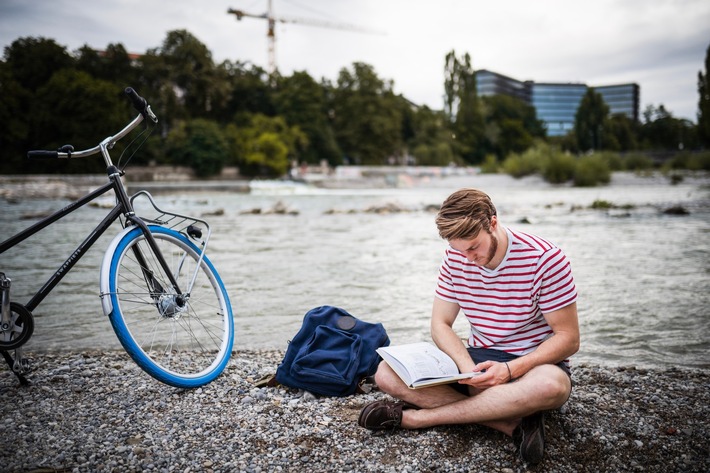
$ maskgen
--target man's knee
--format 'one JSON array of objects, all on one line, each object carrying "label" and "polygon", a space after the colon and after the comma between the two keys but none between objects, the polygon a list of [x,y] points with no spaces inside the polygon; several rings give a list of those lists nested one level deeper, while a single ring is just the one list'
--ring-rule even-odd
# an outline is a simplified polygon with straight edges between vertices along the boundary
[{"label": "man's knee", "polygon": [[399,390],[400,385],[403,385],[400,379],[389,366],[385,361],[381,361],[375,374],[375,383],[380,390],[391,395],[395,393]]},{"label": "man's knee", "polygon": [[551,409],[556,408],[565,403],[569,396],[571,391],[571,381],[568,375],[558,367],[554,365],[544,365],[536,368],[534,375],[534,388],[540,398],[546,400],[550,405]]}]

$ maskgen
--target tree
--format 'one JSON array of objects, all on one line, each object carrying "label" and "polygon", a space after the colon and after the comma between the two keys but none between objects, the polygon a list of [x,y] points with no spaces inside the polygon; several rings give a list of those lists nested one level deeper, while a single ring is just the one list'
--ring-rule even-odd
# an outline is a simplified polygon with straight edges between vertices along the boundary
[{"label": "tree", "polygon": [[19,172],[26,160],[24,156],[27,150],[26,145],[31,125],[31,114],[27,113],[30,108],[32,96],[13,76],[8,65],[0,61],[0,95],[2,99],[2,106],[0,106],[0,162],[2,162],[2,170],[6,173]]},{"label": "tree", "polygon": [[300,160],[315,164],[325,159],[332,165],[341,164],[341,153],[337,145],[332,127],[327,119],[327,109],[326,96],[323,88],[305,72],[295,72],[292,76],[277,79],[277,86],[274,95],[274,103],[278,115],[283,116],[289,125],[298,127],[308,139],[308,146],[300,152]]},{"label": "tree", "polygon": [[226,61],[218,67],[218,74],[224,76],[227,87],[226,98],[223,107],[215,105],[214,114],[223,123],[232,122],[246,126],[249,122],[252,114],[261,114],[271,116],[276,114],[273,102],[273,90],[269,84],[269,75],[263,68],[253,65],[249,66],[243,63]]},{"label": "tree", "polygon": [[63,69],[73,68],[75,64],[74,60],[64,48],[51,39],[26,37],[15,40],[4,52],[5,61],[14,79],[30,92],[34,92],[49,80],[53,74]]},{"label": "tree", "polygon": [[[36,101],[43,106],[32,114],[31,131],[27,149],[56,149],[65,144],[72,144],[77,150],[93,147],[104,138],[119,131],[128,121],[135,112],[129,112],[131,106],[118,92],[117,87],[112,83],[94,78],[84,72],[73,70],[61,70],[53,75],[36,93]],[[68,168],[72,172],[99,172],[105,169],[104,163],[99,155],[83,160],[73,160],[69,163],[36,162],[32,164],[33,171],[40,168],[56,170]],[[117,150],[121,150],[125,143],[118,143]]]},{"label": "tree", "polygon": [[613,114],[606,122],[604,129],[604,137],[603,139],[604,149],[615,151],[630,151],[638,148],[638,144],[637,136],[638,132],[638,124],[624,114]]},{"label": "tree", "polygon": [[307,147],[307,138],[298,127],[290,127],[282,117],[269,117],[259,114],[251,116],[248,126],[227,125],[225,132],[229,149],[228,155],[231,163],[239,167],[241,174],[249,176],[265,175],[278,177],[287,173],[290,160],[298,160],[298,150]]},{"label": "tree", "polygon": [[112,82],[121,87],[131,86],[138,87],[138,72],[134,66],[133,61],[122,44],[109,44],[105,51],[97,51],[86,45],[79,49],[77,53],[76,68],[88,73],[95,78]]},{"label": "tree", "polygon": [[178,90],[177,95],[178,99],[185,109],[188,117],[208,117],[211,107],[213,81],[215,77],[215,69],[211,53],[206,46],[186,30],[175,30],[169,32],[161,47],[157,52],[163,60],[170,81]]},{"label": "tree", "polygon": [[504,95],[495,95],[482,98],[485,123],[484,139],[482,145],[486,154],[493,153],[501,160],[511,153],[521,153],[531,146],[536,138],[544,138],[545,132],[543,125],[536,117],[535,108],[516,98]]},{"label": "tree", "polygon": [[354,63],[352,70],[341,69],[332,97],[333,125],[338,142],[342,150],[351,163],[360,164],[387,164],[389,157],[402,155],[402,118],[398,101],[392,91],[393,82],[380,79],[371,66],[363,63]]},{"label": "tree", "polygon": [[189,122],[183,122],[170,133],[168,141],[169,147],[167,151],[172,164],[190,166],[198,177],[206,177],[219,174],[223,168],[228,150],[227,143],[218,126],[215,122],[203,119],[196,119]]},{"label": "tree", "polygon": [[698,72],[698,90],[699,96],[698,113],[697,117],[698,121],[697,129],[700,142],[705,148],[710,148],[710,60],[710,46],[707,47],[705,59],[705,74],[701,71]]},{"label": "tree", "polygon": [[412,115],[413,137],[409,140],[408,144],[411,154],[415,157],[417,165],[432,165],[447,166],[456,161],[453,150],[451,133],[444,113],[431,110],[426,105],[417,109]]},{"label": "tree", "polygon": [[602,149],[603,144],[602,139],[605,122],[609,114],[609,108],[600,94],[589,88],[582,99],[575,115],[575,133],[579,149],[584,151],[589,150]]},{"label": "tree", "polygon": [[460,59],[456,57],[454,50],[446,55],[445,64],[445,113],[452,122],[452,129],[455,140],[455,152],[461,155],[465,161],[472,164],[482,161],[485,155],[482,143],[485,130],[485,125],[482,107],[477,94],[475,74],[472,67],[470,55],[467,53]]},{"label": "tree", "polygon": [[666,150],[679,150],[695,148],[698,144],[698,136],[696,128],[691,121],[675,118],[662,104],[657,107],[649,105],[644,112],[644,122],[641,128],[642,147],[649,149]]}]

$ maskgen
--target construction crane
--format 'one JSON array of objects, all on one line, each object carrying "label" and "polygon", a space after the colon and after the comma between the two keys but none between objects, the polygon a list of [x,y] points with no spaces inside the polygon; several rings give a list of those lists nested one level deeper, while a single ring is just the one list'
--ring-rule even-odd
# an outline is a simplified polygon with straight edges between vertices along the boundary
[{"label": "construction crane", "polygon": [[275,41],[276,43],[275,30],[276,23],[290,23],[305,24],[319,27],[375,34],[385,34],[381,32],[348,24],[325,22],[327,21],[299,18],[275,17],[273,13],[272,0],[268,0],[268,9],[266,13],[260,14],[253,14],[240,10],[229,8],[227,13],[235,15],[240,22],[245,17],[264,19],[268,22],[267,36],[268,44],[268,59],[269,73],[274,74],[277,70],[276,66]]}]

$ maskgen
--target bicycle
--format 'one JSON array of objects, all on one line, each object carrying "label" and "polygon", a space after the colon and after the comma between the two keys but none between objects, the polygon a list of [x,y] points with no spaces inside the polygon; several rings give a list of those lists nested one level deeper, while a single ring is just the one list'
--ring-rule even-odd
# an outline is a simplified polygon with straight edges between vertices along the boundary
[{"label": "bicycle", "polygon": [[[64,145],[56,151],[36,150],[28,152],[28,158],[77,159],[101,153],[105,162],[108,182],[0,243],[0,255],[59,220],[110,191],[115,194],[115,205],[38,291],[24,304],[11,300],[11,279],[0,271],[0,351],[21,384],[29,384],[24,376],[31,370],[29,360],[23,357],[22,346],[30,340],[34,330],[33,311],[112,224],[119,220],[123,229],[109,244],[100,267],[100,295],[103,312],[108,318],[122,346],[139,367],[157,380],[178,388],[195,388],[209,383],[221,374],[229,361],[234,341],[234,325],[231,303],[223,282],[206,253],[211,231],[208,223],[202,219],[161,210],[147,191],[140,191],[129,197],[121,178],[125,173],[125,164],[121,170],[121,157],[115,166],[109,153],[117,142],[145,121],[147,126],[141,135],[150,127],[154,128],[158,120],[145,99],[129,86],[124,91],[139,114],[119,132],[106,138],[93,148],[75,152],[72,145]],[[133,202],[146,199],[152,208],[150,217],[137,215]]]}]

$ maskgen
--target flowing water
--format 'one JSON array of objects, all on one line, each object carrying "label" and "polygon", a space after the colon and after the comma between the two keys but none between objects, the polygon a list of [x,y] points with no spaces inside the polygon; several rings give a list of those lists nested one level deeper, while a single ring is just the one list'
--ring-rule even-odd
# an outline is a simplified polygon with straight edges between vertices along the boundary
[{"label": "flowing water", "polygon": [[[206,216],[214,228],[209,253],[229,291],[235,315],[236,349],[284,349],[309,309],[321,305],[339,305],[363,320],[383,322],[394,344],[429,339],[429,317],[437,271],[446,243],[437,237],[432,207],[438,206],[449,193],[463,186],[478,187],[491,195],[504,225],[540,235],[560,245],[571,259],[577,286],[582,345],[574,360],[610,365],[710,367],[710,181],[705,177],[688,177],[674,186],[664,176],[640,177],[629,174],[615,174],[610,186],[591,188],[554,187],[536,178],[517,180],[501,175],[478,175],[418,180],[404,188],[327,190],[304,187],[290,192],[282,188],[262,187],[258,193],[194,192],[156,195],[159,206],[182,213]],[[99,265],[111,237],[105,235],[35,312],[35,334],[26,347],[31,351],[120,347],[108,320],[103,316],[98,295]],[[107,211],[86,207],[18,246],[14,252],[0,256],[0,269],[13,279],[13,299],[25,303]],[[47,200],[29,200],[15,204],[1,202],[0,223],[4,238],[33,222],[21,216],[60,208],[64,203]],[[280,202],[295,212],[291,215],[248,213],[253,209],[269,210]],[[625,207],[598,211],[589,208],[598,199]],[[383,213],[365,211],[371,207],[391,205],[406,211]],[[668,215],[661,210],[681,205],[690,215]],[[462,316],[454,327],[463,338],[467,335]]]}]

